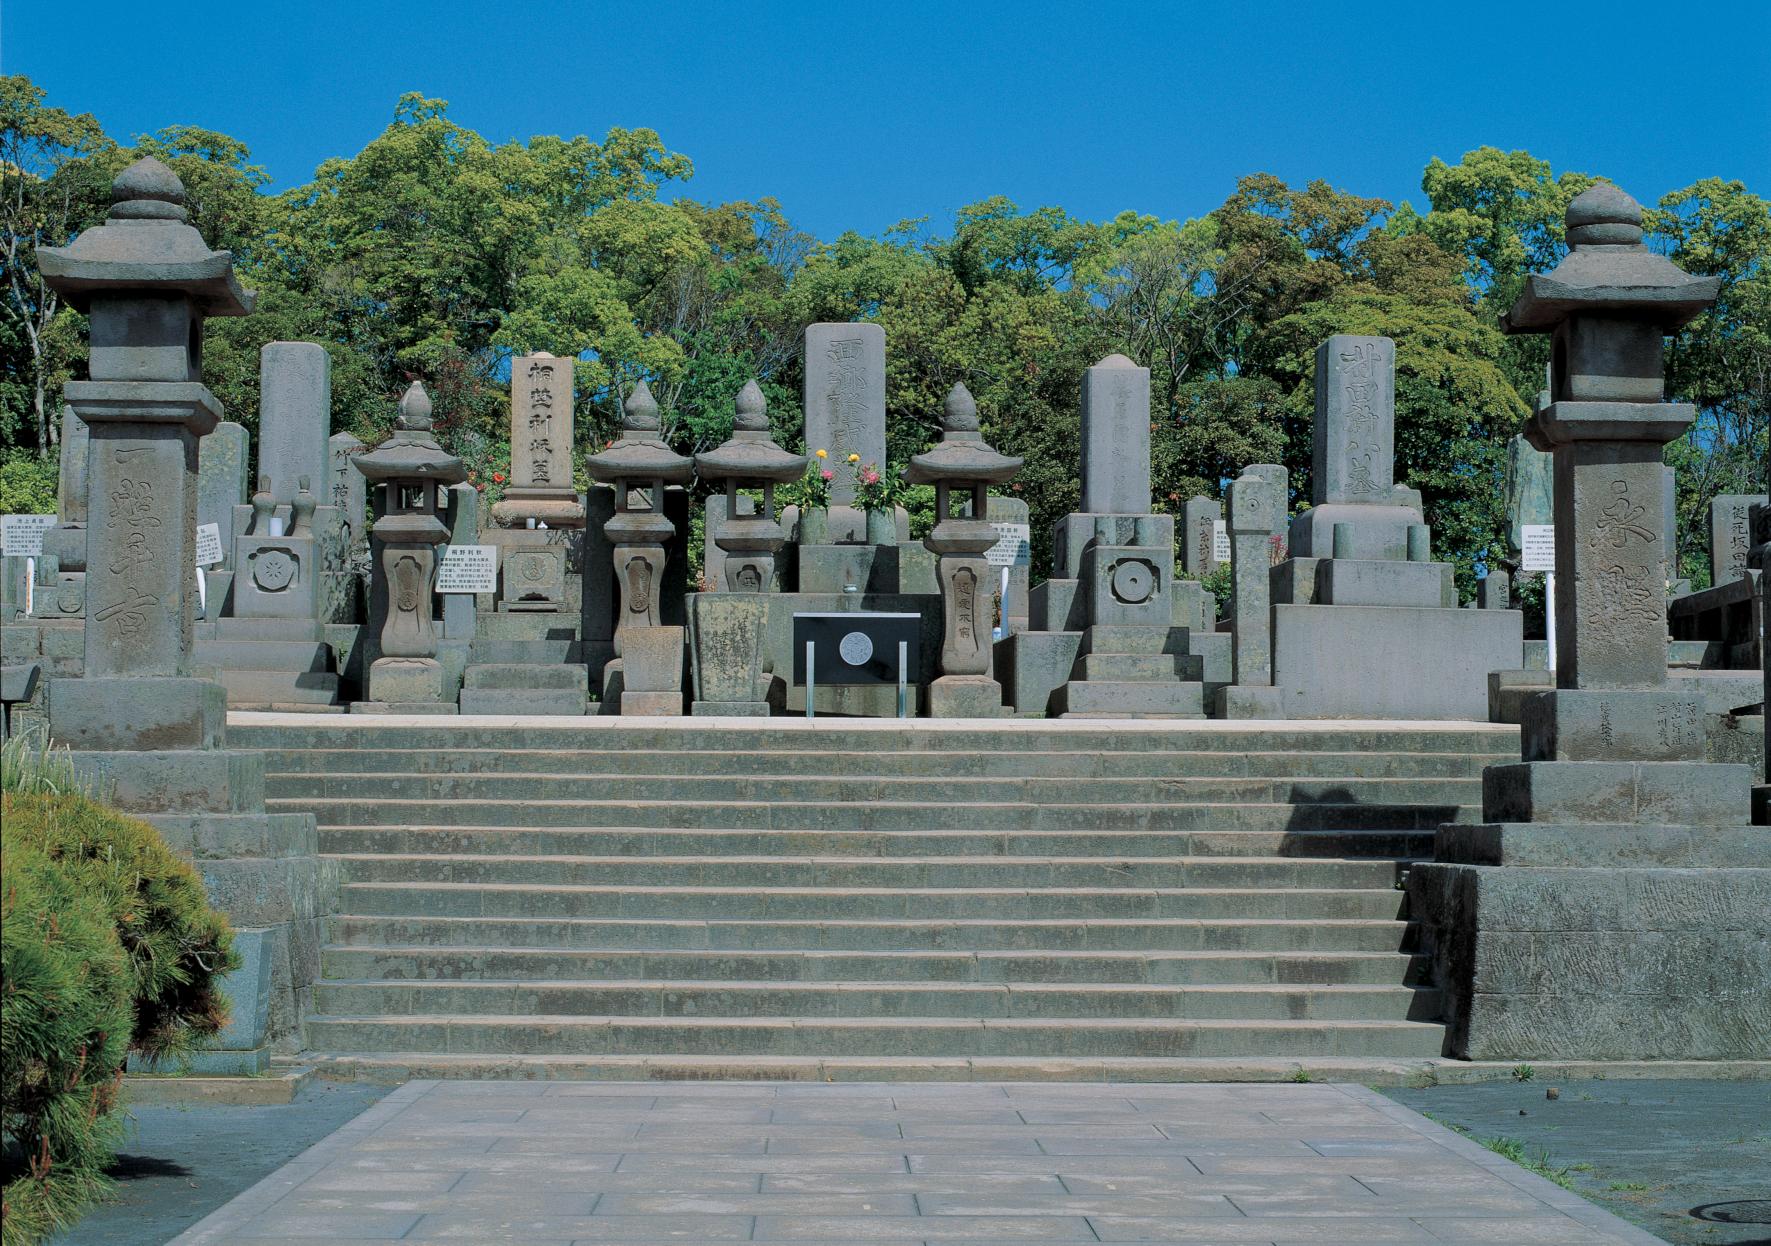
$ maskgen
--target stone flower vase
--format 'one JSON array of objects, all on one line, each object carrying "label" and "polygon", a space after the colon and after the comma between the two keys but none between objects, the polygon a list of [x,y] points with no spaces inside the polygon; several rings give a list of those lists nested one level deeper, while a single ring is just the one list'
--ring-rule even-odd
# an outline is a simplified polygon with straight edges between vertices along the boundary
[{"label": "stone flower vase", "polygon": [[798,540],[801,545],[820,545],[828,543],[828,509],[824,507],[806,507],[801,509],[798,524]]},{"label": "stone flower vase", "polygon": [[894,510],[890,509],[865,510],[865,521],[866,543],[870,545],[896,545],[897,529]]}]

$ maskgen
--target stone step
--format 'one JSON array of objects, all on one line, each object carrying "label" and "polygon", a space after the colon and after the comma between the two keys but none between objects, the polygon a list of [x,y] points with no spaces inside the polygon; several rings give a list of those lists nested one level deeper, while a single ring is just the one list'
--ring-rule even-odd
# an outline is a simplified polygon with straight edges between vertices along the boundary
[{"label": "stone step", "polygon": [[805,750],[800,752],[723,750],[610,750],[436,749],[400,750],[371,747],[360,749],[291,749],[266,752],[266,771],[271,774],[442,773],[684,775],[830,778],[842,775],[1004,778],[1024,777],[1143,778],[1232,777],[1297,778],[1479,778],[1486,764],[1517,762],[1519,751],[1478,753],[1216,752],[981,752],[973,754]]},{"label": "stone step", "polygon": [[[233,670],[224,668],[212,671],[212,677],[225,686],[229,707],[298,705],[331,706],[339,703],[340,676],[333,672],[254,670]],[[230,728],[229,747],[250,748],[234,744]]]},{"label": "stone step", "polygon": [[644,800],[529,800],[373,798],[277,797],[266,801],[271,812],[313,812],[322,826],[373,826],[662,827],[690,829],[973,830],[1127,830],[1172,831],[1230,830],[1427,829],[1449,822],[1476,823],[1481,820],[1480,804],[1377,805],[1331,802],[1292,805],[1279,803],[1097,804],[1038,804],[1024,803],[927,805],[919,801],[871,801],[859,803]]},{"label": "stone step", "polygon": [[743,776],[658,776],[546,774],[422,774],[348,772],[337,774],[275,775],[267,779],[267,795],[285,800],[306,798],[460,801],[661,801],[684,806],[700,803],[783,805],[818,804],[837,811],[867,802],[915,802],[931,806],[1088,805],[1121,806],[1221,803],[1303,805],[1324,803],[1381,806],[1480,805],[1481,779],[1358,778],[1310,779],[1239,777],[1211,778],[998,778]]},{"label": "stone step", "polygon": [[1395,860],[1431,857],[1436,827],[1402,830],[1054,831],[991,832],[968,830],[887,831],[635,828],[614,827],[533,829],[509,826],[391,826],[327,826],[322,833],[323,851],[335,854],[459,854],[480,852],[577,856],[832,856],[892,858],[958,856],[989,857],[1142,856],[1334,858]]},{"label": "stone step", "polygon": [[1391,862],[1300,858],[1150,857],[1037,858],[1000,856],[866,859],[851,857],[796,858],[767,856],[585,856],[487,853],[471,854],[334,854],[344,881],[583,885],[712,886],[953,888],[978,885],[994,888],[1027,887],[1387,887],[1396,883],[1399,868]]},{"label": "stone step", "polygon": [[1079,657],[1076,662],[1075,677],[1082,680],[1095,681],[1128,681],[1139,682],[1176,681],[1181,677],[1181,660],[1172,654],[1112,653],[1089,653]]},{"label": "stone step", "polygon": [[1438,992],[1395,985],[1212,985],[851,981],[829,982],[651,980],[530,981],[485,979],[473,981],[323,981],[315,986],[315,1010],[330,1015],[480,1016],[497,1018],[529,1015],[637,1018],[1024,1018],[1358,1021],[1431,1020],[1439,1014]]},{"label": "stone step", "polygon": [[738,726],[651,722],[598,717],[576,722],[516,725],[457,720],[423,725],[366,725],[348,720],[324,724],[263,724],[246,721],[230,725],[230,742],[236,747],[267,749],[567,749],[779,752],[800,753],[810,746],[821,750],[965,754],[1067,751],[1102,752],[1479,752],[1518,755],[1519,728],[1504,724],[1459,724],[1444,727],[1319,725],[1310,723],[1252,724],[1138,722],[1089,724],[1043,720],[957,727],[929,719],[901,727],[895,721],[780,718]]},{"label": "stone step", "polygon": [[483,638],[477,634],[470,643],[470,664],[577,665],[583,669],[582,655],[583,647],[579,642],[569,638],[518,640]]},{"label": "stone step", "polygon": [[1204,718],[1203,686],[1196,682],[1127,680],[1122,678],[1084,681],[1073,680],[1060,686],[1053,692],[1048,710],[1051,715],[1087,718],[1134,718],[1147,717]]},{"label": "stone step", "polygon": [[217,640],[197,640],[193,650],[193,662],[199,666],[239,671],[322,672],[332,669],[333,659],[331,647],[316,640]]},{"label": "stone step", "polygon": [[466,666],[463,687],[472,689],[525,690],[566,690],[589,691],[588,671],[583,665],[500,663],[477,663]]},{"label": "stone step", "polygon": [[1406,923],[1394,919],[1236,918],[1101,918],[865,920],[774,919],[474,917],[348,914],[329,919],[332,940],[351,947],[425,946],[440,949],[523,949],[817,952],[821,951],[1068,952],[1395,952],[1406,949],[1411,935]]},{"label": "stone step", "polygon": [[312,619],[260,618],[225,617],[195,624],[194,635],[199,641],[214,639],[225,642],[282,642],[313,641],[320,640],[322,625]]},{"label": "stone step", "polygon": [[409,1052],[590,1055],[719,1055],[936,1057],[1297,1056],[1342,1055],[1432,1057],[1440,1053],[1443,1031],[1438,1024],[1408,1021],[1090,1020],[897,1018],[650,1018],[537,1015],[514,1017],[386,1015],[378,1016],[314,1015],[306,1022],[310,1048],[323,1052]]},{"label": "stone step", "polygon": [[876,981],[951,982],[1053,982],[1177,984],[1408,985],[1419,981],[1425,958],[1399,951],[976,951],[905,950],[893,951],[723,951],[711,956],[707,950],[515,948],[492,946],[363,946],[332,944],[322,950],[322,972],[329,980],[432,981],[491,980],[545,982],[596,979],[681,979],[807,982]]},{"label": "stone step", "polygon": [[1210,918],[1397,919],[1404,894],[1393,888],[1032,888],[702,887],[463,884],[425,883],[344,883],[340,889],[340,912],[353,915],[412,916],[554,917],[841,920],[872,919]]},{"label": "stone step", "polygon": [[588,694],[582,690],[560,689],[477,689],[464,687],[459,694],[459,712],[466,714],[495,714],[525,716],[583,716],[589,707]]}]

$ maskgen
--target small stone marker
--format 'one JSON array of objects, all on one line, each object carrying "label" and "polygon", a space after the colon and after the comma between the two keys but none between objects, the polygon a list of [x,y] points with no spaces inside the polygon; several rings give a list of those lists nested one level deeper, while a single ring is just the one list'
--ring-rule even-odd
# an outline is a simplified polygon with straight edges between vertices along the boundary
[{"label": "small stone marker", "polygon": [[1334,335],[1320,345],[1316,355],[1315,442],[1313,449],[1313,486],[1316,504],[1353,502],[1384,503],[1390,500],[1394,466],[1394,344],[1389,338]]},{"label": "small stone marker", "polygon": [[807,326],[804,339],[804,407],[807,451],[827,450],[829,463],[837,465],[831,489],[834,505],[852,505],[855,491],[853,475],[846,467],[848,454],[859,454],[861,462],[885,467],[885,334],[881,325],[869,323],[820,323]]},{"label": "small stone marker", "polygon": [[490,545],[447,545],[442,548],[435,591],[439,593],[487,593],[496,591],[498,571],[498,547]]},{"label": "small stone marker", "polygon": [[1150,383],[1148,370],[1139,367],[1123,354],[1113,354],[1085,370],[1081,388],[1082,468],[1081,508],[1082,513],[1142,515],[1150,512]]},{"label": "small stone marker", "polygon": [[1746,575],[1748,567],[1748,554],[1752,544],[1750,530],[1750,511],[1753,505],[1765,500],[1762,495],[1722,495],[1713,499],[1710,510],[1711,519],[1710,552],[1712,571],[1712,588],[1730,584]]},{"label": "small stone marker", "polygon": [[245,504],[248,498],[249,436],[245,427],[230,421],[222,421],[199,442],[199,460],[197,490],[197,524],[215,526],[222,542],[224,562],[233,545],[235,507]]},{"label": "small stone marker", "polygon": [[1183,509],[1183,517],[1185,537],[1182,552],[1183,569],[1191,576],[1202,578],[1215,570],[1218,564],[1228,558],[1228,553],[1219,554],[1220,546],[1216,538],[1216,527],[1222,524],[1223,507],[1219,501],[1201,496],[1187,499]]},{"label": "small stone marker", "polygon": [[213,566],[223,561],[224,549],[219,525],[215,523],[203,523],[196,527],[196,563],[199,568]]},{"label": "small stone marker", "polygon": [[37,557],[41,556],[44,533],[58,522],[55,514],[12,514],[0,517],[0,553],[10,557]]}]

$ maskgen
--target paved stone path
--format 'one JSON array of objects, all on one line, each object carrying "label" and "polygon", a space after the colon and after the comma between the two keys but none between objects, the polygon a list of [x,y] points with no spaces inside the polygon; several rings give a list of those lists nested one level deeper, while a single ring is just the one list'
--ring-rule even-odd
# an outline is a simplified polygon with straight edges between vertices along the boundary
[{"label": "paved stone path", "polygon": [[175,1240],[176,1244],[381,1243],[389,1240],[548,1243],[731,1241],[858,1243],[1177,1241],[1196,1243],[1546,1243],[1641,1244],[1657,1240],[1367,1089],[1346,1085],[547,1083],[417,1081],[406,1086]]}]

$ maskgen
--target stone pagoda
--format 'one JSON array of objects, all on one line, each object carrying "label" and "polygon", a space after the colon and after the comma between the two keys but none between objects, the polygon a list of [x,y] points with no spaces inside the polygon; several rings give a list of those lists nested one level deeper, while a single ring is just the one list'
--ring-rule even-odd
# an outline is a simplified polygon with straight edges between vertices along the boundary
[{"label": "stone pagoda", "polygon": [[1433,864],[1415,869],[1409,887],[1449,1009],[1451,1054],[1473,1058],[1696,1059],[1763,1058],[1771,1023],[1771,963],[1763,954],[1771,928],[1771,834],[1749,825],[1753,766],[1706,763],[1703,695],[1669,683],[1666,666],[1663,447],[1693,423],[1694,407],[1664,400],[1663,337],[1697,316],[1717,296],[1718,280],[1690,276],[1643,246],[1640,207],[1618,188],[1601,182],[1575,199],[1566,212],[1570,253],[1553,273],[1531,276],[1505,322],[1508,331],[1553,336],[1552,399],[1526,426],[1532,445],[1553,455],[1558,657],[1555,689],[1524,698],[1521,761],[1484,771],[1484,825],[1442,827]]},{"label": "stone pagoda", "polygon": [[614,638],[615,658],[604,668],[603,703],[618,703],[623,715],[673,716],[682,714],[684,628],[661,623],[661,604],[667,544],[677,533],[665,510],[665,486],[687,484],[693,476],[694,460],[676,453],[660,437],[660,410],[645,381],[640,381],[624,405],[623,431],[613,446],[586,460],[592,478],[613,485],[615,508],[603,531],[610,546],[620,601]]},{"label": "stone pagoda", "polygon": [[204,320],[250,313],[254,299],[234,278],[231,253],[211,251],[188,221],[184,187],[169,167],[148,156],[116,176],[108,218],[63,248],[43,248],[37,253],[45,281],[91,320],[90,380],[68,382],[64,399],[88,430],[84,675],[50,680],[47,703],[51,738],[73,750],[74,764],[101,784],[108,802],[156,825],[174,848],[188,855],[203,847],[197,864],[213,901],[262,954],[271,978],[264,1010],[235,1001],[246,1022],[232,1032],[238,1048],[222,1066],[229,1071],[262,1071],[268,1047],[299,1045],[299,999],[317,973],[320,915],[330,905],[330,875],[317,859],[313,815],[265,813],[262,753],[226,750],[225,693],[220,683],[193,675],[193,618],[198,599],[195,559],[199,442],[220,421],[221,406],[201,381]]},{"label": "stone pagoda", "polygon": [[[904,476],[911,484],[932,484],[936,491],[936,522],[924,545],[938,557],[937,574],[942,604],[941,674],[930,685],[927,710],[931,717],[984,718],[1002,715],[1002,687],[991,675],[994,615],[991,573],[985,554],[997,541],[996,527],[987,519],[989,486],[1008,483],[1020,470],[1023,460],[998,454],[983,438],[974,399],[962,384],[955,384],[944,399],[942,439],[936,446],[912,458]],[[951,506],[956,492],[968,504],[957,517]]]}]

